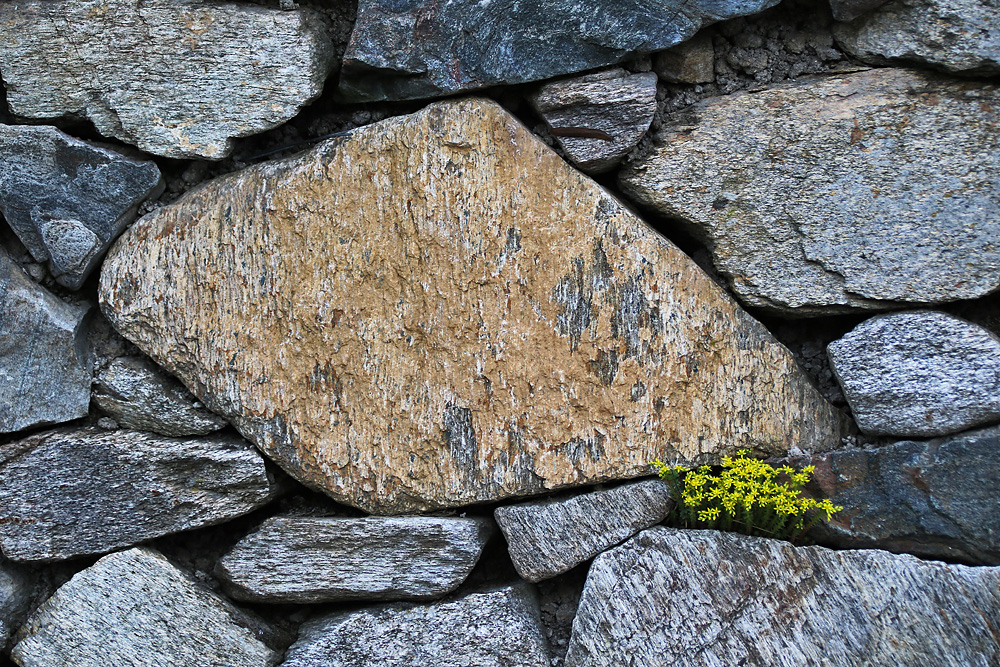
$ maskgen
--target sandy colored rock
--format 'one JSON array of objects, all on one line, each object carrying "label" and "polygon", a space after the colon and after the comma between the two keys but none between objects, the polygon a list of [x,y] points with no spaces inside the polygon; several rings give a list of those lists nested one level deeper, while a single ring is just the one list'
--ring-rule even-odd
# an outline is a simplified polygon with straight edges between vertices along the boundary
[{"label": "sandy colored rock", "polygon": [[796,443],[817,451],[840,441],[842,420],[798,370],[789,353],[692,262],[595,183],[571,168],[500,106],[472,98],[433,105],[416,114],[387,120],[325,143],[301,156],[223,177],[142,219],[116,244],[102,270],[101,295],[104,311],[113,325],[297,478],[340,501],[378,513],[398,513],[474,503],[647,474],[650,460],[710,461],[742,447],[780,453]]},{"label": "sandy colored rock", "polygon": [[715,76],[714,67],[715,54],[711,34],[705,30],[692,38],[676,46],[656,54],[653,60],[653,68],[660,79],[673,83],[708,83],[713,81]]}]

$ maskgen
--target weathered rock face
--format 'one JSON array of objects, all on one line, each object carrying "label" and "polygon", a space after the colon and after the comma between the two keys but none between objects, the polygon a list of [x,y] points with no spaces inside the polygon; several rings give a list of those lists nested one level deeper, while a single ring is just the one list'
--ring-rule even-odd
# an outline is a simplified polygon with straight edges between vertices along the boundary
[{"label": "weathered rock face", "polygon": [[540,629],[538,603],[533,586],[521,584],[476,592],[430,605],[396,604],[370,607],[358,610],[321,616],[305,623],[301,628],[299,639],[289,650],[282,667],[417,667],[425,664],[443,667],[549,667],[548,647]]},{"label": "weathered rock face", "polygon": [[490,519],[418,517],[382,518],[277,517],[269,520],[242,541],[219,562],[216,572],[234,598],[251,601],[307,603],[346,600],[415,600],[439,597],[456,589],[471,572],[494,529]]},{"label": "weathered rock face", "polygon": [[103,265],[101,288],[103,309],[116,328],[187,385],[209,408],[225,417],[294,476],[342,501],[374,512],[401,513],[537,493],[544,490],[649,474],[648,461],[664,456],[704,462],[741,447],[780,453],[796,442],[818,449],[840,441],[841,418],[806,380],[786,351],[688,259],[594,183],[568,166],[497,105],[478,99],[435,104],[416,114],[369,126],[296,158],[225,177],[142,219],[124,235]]},{"label": "weathered rock face", "polygon": [[983,424],[1000,421],[1000,338],[983,328],[955,316],[933,311],[913,311],[870,318],[827,347],[831,366],[862,431],[870,434],[921,437],[950,434]]},{"label": "weathered rock face", "polygon": [[[878,65],[902,61],[916,62],[963,74],[994,74],[1000,71],[1000,5],[994,0],[896,0],[887,4],[874,3],[870,6],[882,7],[852,22],[834,25],[834,36],[845,51],[864,61]],[[838,20],[849,20],[854,17],[843,17],[835,15]]]},{"label": "weathered rock face", "polygon": [[673,505],[666,484],[658,480],[649,480],[561,499],[550,499],[497,508],[495,517],[506,539],[513,564],[522,578],[535,582],[561,574],[637,533],[665,519]]},{"label": "weathered rock face", "polygon": [[862,15],[872,10],[885,4],[889,0],[830,0],[830,4],[833,17],[836,21],[852,21]]},{"label": "weathered rock face", "polygon": [[339,92],[349,101],[365,101],[435,97],[489,86],[541,80],[605,66],[673,46],[693,36],[702,26],[732,17],[748,15],[777,4],[774,0],[722,0],[711,2],[684,2],[657,0],[653,2],[585,0],[549,0],[521,3],[483,3],[478,0],[457,0],[445,3],[419,1],[363,0],[359,4],[357,21],[345,55]]},{"label": "weathered rock face", "polygon": [[729,278],[736,293],[749,304],[790,313],[826,313],[853,308],[883,308],[903,303],[929,303],[979,297],[1000,287],[1000,216],[996,202],[1000,194],[1000,88],[991,84],[954,82],[906,70],[885,69],[798,82],[751,94],[738,94],[702,102],[666,119],[663,141],[647,158],[623,170],[620,184],[640,202],[688,223],[696,234],[709,238],[717,267]]},{"label": "weathered rock face", "polygon": [[233,667],[269,667],[278,663],[281,657],[259,640],[252,631],[239,622],[239,613],[221,598],[202,588],[155,551],[142,548],[111,554],[75,576],[38,609],[18,632],[12,656],[21,667],[50,667],[54,665],[77,665],[83,667],[104,667],[111,665],[142,667],[155,664],[170,667],[197,665],[225,665]]},{"label": "weathered rock face", "polygon": [[875,550],[837,552],[817,547],[793,547],[790,543],[712,531],[682,531],[656,527],[599,556],[592,564],[573,628],[565,667],[617,667],[624,664],[781,666],[820,665],[838,666],[904,664],[964,667],[995,665],[1000,656],[995,630],[1000,619],[1000,568],[975,568],[931,562]]},{"label": "weathered rock face", "polygon": [[10,108],[17,115],[38,120],[74,115],[89,118],[102,134],[123,140],[153,154],[169,157],[221,159],[232,150],[231,139],[258,133],[290,119],[305,104],[319,95],[332,62],[332,47],[318,15],[306,10],[281,12],[260,7],[192,0],[38,0],[0,4],[0,63]]},{"label": "weathered rock face", "polygon": [[658,77],[666,81],[674,83],[705,83],[712,82],[715,76],[714,67],[715,54],[711,35],[703,31],[691,39],[671,48],[656,54],[653,63],[654,70]]},{"label": "weathered rock face", "polygon": [[0,248],[0,433],[12,432],[38,425],[58,423],[86,416],[89,407],[92,363],[87,347],[84,320],[87,309],[69,305],[32,282],[4,251]]},{"label": "weathered rock face", "polygon": [[52,274],[60,284],[76,290],[90,273],[111,243],[133,219],[140,202],[164,188],[159,170],[154,162],[134,160],[112,150],[96,147],[67,135],[50,126],[12,126],[0,124],[0,154],[4,167],[0,172],[0,211],[37,262],[48,262]]},{"label": "weathered rock face", "polygon": [[27,617],[31,610],[30,606],[34,596],[34,589],[37,578],[26,569],[8,562],[2,562],[0,566],[0,646],[5,646],[12,635]]},{"label": "weathered rock face", "polygon": [[272,499],[274,489],[261,457],[249,444],[234,436],[176,440],[132,431],[105,432],[97,429],[68,429],[39,434],[8,445],[0,451],[0,546],[7,557],[16,561],[58,560],[79,555],[101,553],[173,532],[219,523],[254,510]]}]

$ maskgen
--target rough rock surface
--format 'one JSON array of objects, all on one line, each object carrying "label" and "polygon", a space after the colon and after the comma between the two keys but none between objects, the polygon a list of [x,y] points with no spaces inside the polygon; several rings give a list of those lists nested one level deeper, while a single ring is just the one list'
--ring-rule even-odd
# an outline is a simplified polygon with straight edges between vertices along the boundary
[{"label": "rough rock surface", "polygon": [[963,74],[995,74],[1000,72],[1000,4],[995,0],[895,0],[851,22],[834,25],[834,36],[845,51],[870,64],[883,65],[903,61],[921,63]]},{"label": "rough rock surface", "polygon": [[660,144],[648,157],[621,171],[620,185],[639,202],[687,223],[713,247],[715,265],[728,277],[740,298],[753,305],[794,313],[828,313],[849,308],[886,308],[902,302],[929,303],[979,297],[1000,287],[1000,247],[994,242],[1000,233],[1000,89],[994,84],[951,81],[916,71],[885,69],[801,81],[750,94],[736,94],[703,102],[666,118]]},{"label": "rough rock surface", "polygon": [[799,442],[817,450],[840,441],[842,417],[813,389],[788,352],[690,260],[594,183],[566,164],[497,104],[475,99],[442,103],[334,139],[301,156],[226,176],[143,218],[124,235],[102,266],[101,295],[104,311],[113,325],[298,479],[346,503],[384,514],[460,505],[649,474],[648,462],[660,456],[705,462],[742,447],[780,453]]},{"label": "rough rock surface", "polygon": [[712,82],[715,77],[714,64],[715,56],[712,37],[709,33],[703,31],[691,39],[671,48],[656,54],[653,60],[653,68],[658,77],[668,82],[675,83],[690,83],[695,84]]},{"label": "rough rock surface", "polygon": [[179,382],[167,376],[147,359],[140,357],[121,357],[115,359],[97,375],[92,397],[95,404],[114,418],[119,425],[128,428],[153,432],[168,436],[204,435],[224,428],[227,424],[222,418],[206,410]]},{"label": "rough rock surface", "polygon": [[666,518],[673,503],[667,485],[658,480],[648,480],[566,498],[549,499],[496,508],[494,515],[506,539],[513,564],[522,578],[535,582],[560,574]]},{"label": "rough rock surface", "polygon": [[[532,98],[532,104],[549,125],[551,133],[557,138],[570,160],[586,173],[595,174],[607,171],[615,167],[628,152],[633,149],[649,128],[656,110],[656,74],[650,72],[631,74],[623,69],[615,68],[567,80],[546,84]],[[583,136],[600,132],[603,136]]]},{"label": "rough rock surface", "polygon": [[100,133],[135,145],[147,152],[168,157],[222,159],[232,150],[231,139],[261,132],[289,120],[305,104],[318,96],[332,64],[332,48],[319,16],[309,10],[281,11],[238,4],[192,0],[34,0],[0,4],[0,64],[11,110],[20,116],[39,120],[79,115],[92,121]]},{"label": "rough rock surface", "polygon": [[982,424],[1000,421],[1000,338],[978,325],[941,312],[914,311],[880,316],[867,320],[827,347],[831,366],[862,431],[875,435],[922,437],[951,434]]},{"label": "rough rock surface", "polygon": [[37,578],[26,569],[8,562],[1,562],[0,567],[0,647],[5,646],[12,635],[28,616],[34,596],[35,583]]},{"label": "rough rock surface", "polygon": [[845,22],[852,21],[862,15],[885,4],[890,0],[830,0],[830,4],[833,18],[837,21]]},{"label": "rough rock surface", "polygon": [[173,532],[219,523],[254,510],[271,500],[274,489],[261,457],[249,444],[232,435],[194,439],[174,439],[133,431],[105,431],[87,428],[55,430],[8,444],[0,452],[0,546],[7,557],[16,561],[57,560],[85,554],[101,553]]},{"label": "rough rock surface", "polygon": [[112,150],[94,146],[69,136],[50,126],[12,126],[0,124],[0,159],[5,167],[0,171],[0,212],[37,262],[49,262],[50,271],[59,283],[72,289],[78,289],[111,244],[134,218],[139,204],[162,189],[163,182],[156,164],[150,161],[132,159]]},{"label": "rough rock surface", "polygon": [[750,667],[893,665],[933,665],[937,667],[987,667],[1000,661],[996,630],[1000,621],[1000,568],[976,568],[925,561],[875,550],[837,552],[818,547],[793,547],[790,543],[712,531],[674,530],[657,526],[597,558],[592,564],[576,618],[565,667],[619,667],[626,664],[693,666],[698,665],[743,665]]},{"label": "rough rock surface", "polygon": [[18,633],[12,656],[21,667],[51,667],[55,665],[71,665],[83,667],[135,666],[189,667],[195,665],[238,667],[269,667],[278,663],[281,657],[258,639],[254,633],[240,622],[240,614],[228,602],[204,589],[155,551],[138,548],[109,555],[76,575],[35,611]]},{"label": "rough rock surface", "polygon": [[298,640],[289,650],[282,667],[422,667],[426,665],[441,667],[549,667],[548,647],[540,629],[537,597],[532,585],[523,583],[479,591],[429,605],[401,603],[371,607],[317,617],[302,626]]},{"label": "rough rock surface", "polygon": [[251,601],[308,603],[347,600],[415,600],[439,597],[456,589],[469,575],[494,529],[490,519],[421,517],[368,518],[277,517],[267,521],[257,530],[246,537],[220,560],[216,572],[233,598]]},{"label": "rough rock surface", "polygon": [[401,3],[390,0],[362,0],[359,4],[357,22],[345,55],[339,91],[349,101],[425,98],[501,84],[513,84],[546,79],[618,63],[640,55],[667,48],[690,38],[703,26],[723,19],[751,14],[778,3],[773,0],[720,0],[715,2],[664,0],[650,2],[591,0],[545,0],[521,3],[456,0],[445,3],[413,1]]},{"label": "rough rock surface", "polygon": [[58,423],[86,416],[89,408],[92,362],[87,348],[84,321],[87,309],[67,304],[33,282],[0,247],[0,433],[12,432],[38,425]]}]

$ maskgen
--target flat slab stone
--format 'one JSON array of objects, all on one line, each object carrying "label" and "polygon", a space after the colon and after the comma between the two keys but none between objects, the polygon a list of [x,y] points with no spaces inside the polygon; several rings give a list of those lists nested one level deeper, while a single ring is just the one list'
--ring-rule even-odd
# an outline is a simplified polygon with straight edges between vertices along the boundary
[{"label": "flat slab stone", "polygon": [[631,537],[639,531],[662,521],[668,516],[673,504],[666,484],[658,480],[648,480],[564,498],[535,501],[496,508],[494,515],[507,541],[512,562],[521,578],[536,582],[558,575]]},{"label": "flat slab stone", "polygon": [[155,551],[142,547],[106,556],[76,575],[35,611],[18,633],[12,657],[21,667],[50,667],[54,665],[72,665],[82,667],[133,666],[225,665],[229,667],[271,667],[280,661],[280,654],[267,647],[240,619],[240,613],[222,598],[201,587]]},{"label": "flat slab stone", "polygon": [[349,600],[416,600],[440,597],[458,588],[472,570],[494,530],[492,520],[480,518],[399,517],[340,518],[288,516],[269,519],[262,526],[242,540],[218,562],[216,572],[230,596],[236,599],[260,602],[310,603]]},{"label": "flat slab stone", "polygon": [[300,481],[369,512],[396,514],[462,505],[649,474],[648,462],[659,457],[708,462],[744,446],[779,453],[798,442],[819,450],[839,442],[843,419],[815,390],[786,351],[692,262],[595,183],[569,166],[496,103],[475,99],[447,102],[363,128],[290,160],[259,166],[219,179],[142,219],[118,243],[102,267],[101,305],[112,324]]},{"label": "flat slab stone", "polygon": [[339,90],[343,97],[353,102],[434,97],[490,86],[542,80],[622,62],[642,54],[665,49],[692,37],[701,27],[724,19],[752,14],[777,4],[776,0],[730,0],[681,2],[677,0],[640,1],[636,0],[542,0],[522,3],[484,2],[477,0],[455,0],[445,3],[423,1],[361,0],[353,33],[345,54]]},{"label": "flat slab stone", "polygon": [[475,592],[429,605],[398,603],[318,616],[302,625],[297,642],[290,647],[282,667],[424,667],[431,664],[446,667],[549,667],[548,647],[540,626],[537,596],[532,585],[520,584]]},{"label": "flat slab stone", "polygon": [[862,431],[872,434],[911,437],[945,435],[1000,420],[1000,338],[984,328],[955,316],[933,311],[914,311],[871,318],[828,346],[830,365]]},{"label": "flat slab stone", "polygon": [[681,530],[655,527],[598,557],[591,567],[576,618],[565,667],[619,667],[623,664],[784,666],[931,665],[946,667],[988,667],[1000,660],[1000,648],[994,632],[1000,619],[1000,568],[976,568],[925,561],[875,550],[838,552],[818,547],[795,547],[786,542],[713,531]]},{"label": "flat slab stone", "polygon": [[619,183],[637,202],[685,222],[713,248],[714,261],[741,300],[749,304],[786,313],[813,314],[896,307],[903,303],[937,303],[982,296],[1000,288],[1000,213],[996,203],[1000,193],[1000,86],[951,80],[915,71],[885,69],[803,80],[753,93],[739,93],[702,102],[664,119],[662,142],[648,157],[622,170]]},{"label": "flat slab stone", "polygon": [[16,561],[46,561],[100,553],[171,533],[223,522],[256,509],[272,499],[276,490],[260,456],[249,444],[235,436],[175,439],[134,431],[114,431],[86,428],[57,430],[32,436],[0,448],[0,545],[6,557]]},{"label": "flat slab stone", "polygon": [[37,0],[0,4],[0,65],[12,113],[27,118],[44,120],[76,115],[89,119],[100,132],[162,157],[222,159],[232,151],[232,138],[252,135],[283,124],[319,94],[333,62],[333,49],[319,14],[307,10],[281,11],[255,6],[194,0]]}]

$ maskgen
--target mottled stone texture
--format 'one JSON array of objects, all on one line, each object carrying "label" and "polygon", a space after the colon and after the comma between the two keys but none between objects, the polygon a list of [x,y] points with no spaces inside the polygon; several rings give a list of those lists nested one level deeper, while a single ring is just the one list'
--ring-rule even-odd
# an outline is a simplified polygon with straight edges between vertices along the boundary
[{"label": "mottled stone texture", "polygon": [[976,568],[925,561],[875,550],[837,552],[818,547],[793,547],[790,543],[712,531],[685,531],[656,527],[599,556],[592,564],[574,625],[565,667],[617,667],[629,665],[784,667],[855,667],[859,665],[932,665],[936,667],[990,667],[1000,660],[996,629],[1000,620],[1000,568]]},{"label": "mottled stone texture", "polygon": [[249,444],[234,436],[193,439],[172,439],[134,431],[107,432],[97,429],[66,429],[35,435],[0,449],[0,546],[7,557],[17,561],[57,560],[80,555],[100,553],[162,535],[226,521],[260,507],[272,498],[274,489],[261,457]]},{"label": "mottled stone texture", "polygon": [[694,35],[702,26],[736,16],[750,15],[778,3],[774,0],[722,0],[682,2],[675,0],[540,0],[533,2],[482,2],[478,0],[453,0],[445,3],[422,0],[361,0],[354,30],[345,54],[339,92],[350,102],[434,97],[495,85],[536,81],[609,65],[678,44]]},{"label": "mottled stone texture", "polygon": [[855,308],[888,308],[901,302],[930,303],[979,297],[1000,287],[1000,150],[1000,91],[996,85],[948,80],[913,71],[884,69],[839,76],[807,79],[755,93],[741,93],[704,101],[666,118],[661,144],[647,158],[623,170],[619,182],[638,202],[685,222],[713,248],[714,260],[740,298],[749,304],[790,313],[819,314]]},{"label": "mottled stone texture", "polygon": [[653,68],[658,77],[668,82],[675,83],[705,83],[712,82],[715,76],[714,67],[715,56],[712,37],[708,32],[702,32],[693,38],[676,46],[659,53],[653,58]]},{"label": "mottled stone texture", "polygon": [[277,517],[267,521],[257,530],[246,537],[219,561],[216,572],[233,598],[250,601],[307,603],[346,600],[415,600],[439,597],[456,589],[469,575],[494,529],[490,519],[421,517],[369,518]]},{"label": "mottled stone texture", "polygon": [[914,311],[871,318],[828,346],[830,365],[862,431],[870,434],[923,437],[950,434],[972,427],[1000,420],[1000,338],[987,330],[963,319],[940,312]]},{"label": "mottled stone texture", "polygon": [[[995,74],[1000,72],[1000,3],[996,0],[896,0],[890,3],[868,2],[860,5],[865,8],[880,7],[849,23],[834,24],[833,33],[839,45],[848,53],[864,61],[878,65],[904,61],[920,63],[962,74]],[[838,16],[834,2],[835,17],[842,21],[854,18]]]},{"label": "mottled stone texture", "polygon": [[0,248],[0,433],[14,432],[34,426],[64,422],[87,415],[90,397],[92,362],[86,340],[84,321],[87,309],[67,304],[31,281],[4,251]]},{"label": "mottled stone texture", "polygon": [[535,582],[561,574],[637,533],[665,519],[673,505],[666,484],[658,480],[648,480],[614,488],[581,494],[572,497],[550,499],[497,508],[495,517],[507,541],[511,560],[522,578]]},{"label": "mottled stone texture", "polygon": [[298,479],[348,504],[383,514],[467,504],[646,474],[657,456],[707,462],[742,447],[778,453],[797,443],[819,451],[840,441],[842,418],[816,391],[783,348],[687,257],[645,225],[604,190],[570,167],[495,103],[475,99],[449,102],[357,130],[298,157],[226,176],[145,217],[126,233],[104,263],[100,290],[104,312],[117,328]]},{"label": "mottled stone texture", "polygon": [[295,115],[299,108],[319,95],[334,56],[319,15],[307,10],[281,11],[240,4],[191,0],[35,0],[0,4],[0,64],[11,110],[17,115],[38,120],[80,115],[90,120],[102,134],[128,142],[148,152],[167,157],[221,159],[232,150],[232,138],[251,135],[275,127]]},{"label": "mottled stone texture", "polygon": [[241,621],[239,612],[223,599],[204,589],[159,554],[149,549],[133,549],[107,556],[75,576],[38,609],[18,632],[12,656],[21,667],[52,667],[57,664],[84,667],[148,667],[153,664],[162,667],[223,666],[230,667],[270,667],[279,663],[280,655],[268,648]]},{"label": "mottled stone texture", "polygon": [[541,630],[536,592],[530,584],[520,584],[475,592],[429,605],[398,604],[377,606],[320,616],[305,623],[300,630],[299,639],[289,650],[282,667],[493,667],[549,667],[548,647]]},{"label": "mottled stone texture", "polygon": [[31,606],[35,593],[35,585],[38,577],[27,569],[5,561],[0,564],[0,647],[5,646],[12,635],[23,623],[31,610]]},{"label": "mottled stone texture", "polygon": [[886,4],[887,0],[830,0],[830,4],[832,12],[833,18],[838,21],[851,21],[868,12],[882,5]]},{"label": "mottled stone texture", "polygon": [[108,247],[134,218],[138,204],[164,187],[156,163],[132,159],[109,149],[97,147],[69,136],[50,126],[10,126],[0,124],[0,212],[37,262],[49,262],[50,271],[59,283],[76,290],[88,276]]}]

